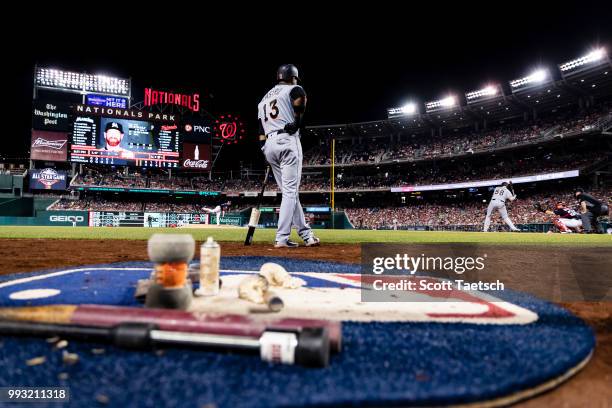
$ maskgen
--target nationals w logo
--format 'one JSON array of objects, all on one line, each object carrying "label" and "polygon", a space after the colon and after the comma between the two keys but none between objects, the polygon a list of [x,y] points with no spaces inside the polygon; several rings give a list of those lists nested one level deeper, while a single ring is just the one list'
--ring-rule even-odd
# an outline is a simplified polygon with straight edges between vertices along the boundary
[{"label": "nationals w logo", "polygon": [[227,139],[232,138],[236,135],[237,126],[238,125],[234,122],[227,123],[222,123],[219,127],[221,132],[221,136],[223,139]]}]

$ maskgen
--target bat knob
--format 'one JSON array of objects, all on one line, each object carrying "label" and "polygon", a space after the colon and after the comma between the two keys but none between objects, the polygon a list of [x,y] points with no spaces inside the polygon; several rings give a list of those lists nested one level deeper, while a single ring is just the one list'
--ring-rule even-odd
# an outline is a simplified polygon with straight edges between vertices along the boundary
[{"label": "bat knob", "polygon": [[191,283],[188,281],[184,286],[176,288],[167,288],[157,283],[152,283],[150,286],[146,295],[145,307],[150,308],[158,308],[169,309],[186,310],[191,304],[193,297]]},{"label": "bat knob", "polygon": [[298,334],[298,344],[295,353],[295,362],[297,364],[309,367],[316,367],[321,368],[329,366],[330,351],[329,334],[326,328],[305,328]]}]

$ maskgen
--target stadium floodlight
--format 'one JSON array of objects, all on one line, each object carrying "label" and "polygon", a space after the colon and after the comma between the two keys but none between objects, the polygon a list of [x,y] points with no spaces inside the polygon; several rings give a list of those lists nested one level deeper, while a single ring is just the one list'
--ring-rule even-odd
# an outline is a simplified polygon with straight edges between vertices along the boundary
[{"label": "stadium floodlight", "polygon": [[436,101],[426,102],[426,111],[429,112],[446,108],[451,108],[457,104],[457,99],[455,95],[450,95],[442,99]]},{"label": "stadium floodlight", "polygon": [[412,103],[407,103],[407,104],[403,106],[400,108],[403,114],[414,114],[416,111],[416,104]]},{"label": "stadium floodlight", "polygon": [[549,72],[545,69],[537,69],[529,75],[523,78],[518,79],[511,81],[510,80],[510,84],[513,89],[522,87],[533,84],[537,84],[542,83],[549,78]]},{"label": "stadium floodlight", "polygon": [[388,118],[396,118],[402,116],[410,116],[418,114],[418,108],[417,104],[413,102],[409,102],[402,106],[397,108],[393,108],[387,109],[388,114]]},{"label": "stadium floodlight", "polygon": [[131,81],[128,79],[117,78],[104,75],[96,75],[84,73],[78,73],[48,68],[36,67],[34,87],[60,91],[84,94],[89,93],[97,93],[115,96],[129,97],[131,92]]},{"label": "stadium floodlight", "polygon": [[592,63],[600,61],[605,57],[607,53],[605,48],[598,48],[581,57],[571,61],[559,65],[560,70],[563,72],[570,71],[579,67]]},{"label": "stadium floodlight", "polygon": [[479,90],[473,91],[466,93],[466,98],[468,102],[471,102],[482,98],[496,96],[499,92],[499,86],[495,85],[489,85]]}]

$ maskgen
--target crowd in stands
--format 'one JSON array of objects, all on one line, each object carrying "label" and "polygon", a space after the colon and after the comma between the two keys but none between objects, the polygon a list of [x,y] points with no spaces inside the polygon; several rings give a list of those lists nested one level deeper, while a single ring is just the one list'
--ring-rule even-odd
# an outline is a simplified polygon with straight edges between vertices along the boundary
[{"label": "crowd in stands", "polygon": [[[484,222],[489,196],[482,202],[445,203],[435,202],[425,202],[397,207],[351,208],[345,210],[352,224],[359,229],[400,229],[413,226],[428,226],[432,227],[457,225],[474,226],[481,226]],[[546,203],[551,209],[559,200],[571,207],[576,207],[576,201],[571,192],[559,194],[541,194],[523,198],[519,196],[517,200],[507,205],[508,214],[515,224],[541,223],[550,222],[550,216],[536,210],[533,205],[535,202]],[[596,197],[603,199],[609,199],[612,194],[612,190],[599,190],[591,193]],[[503,224],[498,213],[494,213],[492,219],[493,223]]]},{"label": "crowd in stands", "polygon": [[90,169],[85,173],[77,175],[72,182],[72,186],[84,186],[107,187],[138,188],[143,188],[147,187],[147,178],[138,173],[132,173],[126,174],[124,171],[106,172],[97,171]]},{"label": "crowd in stands", "polygon": [[[342,143],[338,141],[335,148],[336,156],[336,164],[378,163],[403,159],[424,159],[443,156],[457,155],[524,143],[541,138],[581,131],[591,131],[591,126],[602,118],[612,114],[612,108],[607,105],[603,105],[593,112],[533,121],[527,125],[523,123],[502,126],[495,129],[473,132],[433,136],[429,134],[417,135],[412,136],[410,141],[403,141],[399,143],[389,143],[387,139],[379,139],[360,144]],[[327,165],[331,164],[329,141],[324,141],[319,145],[314,147],[304,154],[304,165]]]},{"label": "crowd in stands", "polygon": [[207,177],[198,176],[192,177],[184,176],[171,176],[167,174],[143,174],[136,172],[130,172],[126,173],[125,170],[119,170],[112,172],[106,172],[102,170],[87,169],[86,173],[77,175],[74,179],[71,185],[76,186],[111,187],[157,189],[180,190],[219,191],[223,190],[224,180],[211,180]]},{"label": "crowd in stands", "polygon": [[[407,171],[400,174],[392,174],[385,170],[365,175],[350,175],[346,173],[337,173],[335,187],[336,191],[344,191],[378,189],[385,189],[405,185],[416,185],[439,184],[504,178],[555,172],[560,171],[580,169],[607,158],[610,153],[589,151],[558,156],[547,154],[540,156],[512,160],[508,159],[501,159],[489,165],[483,165],[479,162],[472,161],[456,162],[450,167],[416,166]],[[300,191],[330,191],[330,181],[328,176],[306,174],[302,178],[300,185]],[[258,191],[261,185],[261,180],[229,180],[224,184],[224,192]],[[276,183],[269,183],[266,191],[278,191]]]},{"label": "crowd in stands", "polygon": [[119,200],[109,200],[98,198],[86,197],[88,198],[72,199],[63,198],[59,200],[50,207],[50,210],[70,210],[93,211],[129,211],[138,212],[143,211],[143,201]]},{"label": "crowd in stands", "polygon": [[[340,170],[336,174],[335,190],[340,191],[387,189],[398,186],[440,184],[522,176],[578,169],[610,158],[610,153],[602,151],[584,151],[572,153],[547,153],[531,154],[517,158],[502,157],[487,164],[477,160],[445,162],[434,165],[416,165],[405,167],[399,172],[392,172],[387,169],[358,174]],[[250,179],[210,179],[205,176],[179,176],[127,174],[123,172],[103,173],[95,173],[90,171],[85,174],[77,176],[71,186],[97,186],[156,189],[210,191],[221,191],[226,193],[255,192],[261,188],[261,176]],[[301,179],[300,191],[330,191],[329,174],[306,174]],[[275,182],[269,182],[266,191],[279,191]]]}]

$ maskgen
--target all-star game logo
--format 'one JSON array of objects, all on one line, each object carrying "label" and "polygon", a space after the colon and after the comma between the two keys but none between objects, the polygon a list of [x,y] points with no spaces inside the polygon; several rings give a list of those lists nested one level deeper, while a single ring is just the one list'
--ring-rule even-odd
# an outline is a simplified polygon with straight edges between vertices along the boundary
[{"label": "all-star game logo", "polygon": [[65,180],[66,176],[57,172],[56,170],[50,168],[46,168],[38,172],[33,174],[32,178],[45,186],[45,189],[51,189],[57,183]]},{"label": "all-star game logo", "polygon": [[213,130],[215,138],[219,140],[223,144],[236,144],[243,139],[246,132],[243,123],[238,115],[227,114],[225,115],[221,115],[215,122]]}]

